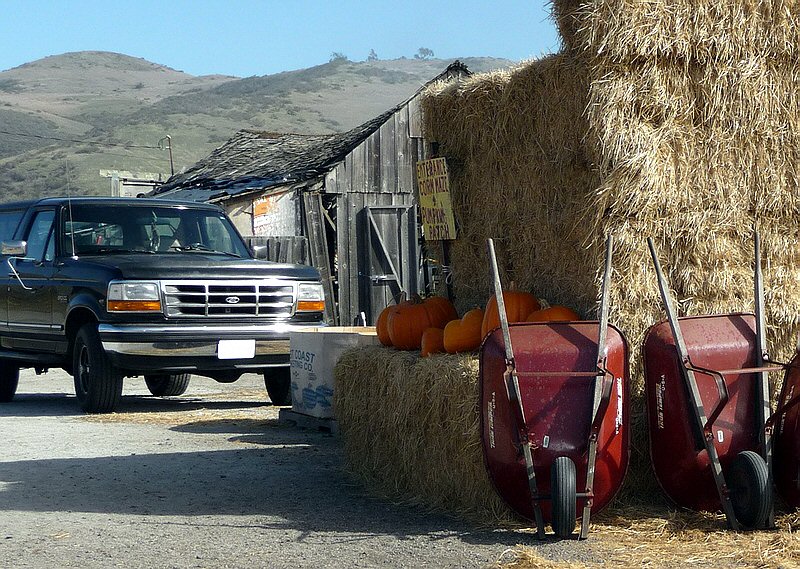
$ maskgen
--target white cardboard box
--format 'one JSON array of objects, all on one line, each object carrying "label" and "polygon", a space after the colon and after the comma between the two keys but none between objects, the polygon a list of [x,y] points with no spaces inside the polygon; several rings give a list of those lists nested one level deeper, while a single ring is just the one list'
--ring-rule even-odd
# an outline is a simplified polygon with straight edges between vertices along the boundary
[{"label": "white cardboard box", "polygon": [[354,347],[380,344],[374,327],[320,327],[290,333],[290,353],[292,404],[292,411],[319,418],[334,418],[333,397],[335,389],[334,380],[334,367],[343,352]]}]

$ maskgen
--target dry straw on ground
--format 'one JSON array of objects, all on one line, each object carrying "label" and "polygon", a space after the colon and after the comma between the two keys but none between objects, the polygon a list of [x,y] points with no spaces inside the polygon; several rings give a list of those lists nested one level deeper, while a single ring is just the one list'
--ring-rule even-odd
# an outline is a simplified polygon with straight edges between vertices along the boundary
[{"label": "dry straw on ground", "polygon": [[797,514],[780,516],[777,521],[778,530],[739,533],[721,530],[722,516],[661,510],[621,509],[611,515],[604,515],[593,527],[592,541],[596,559],[587,563],[556,562],[543,558],[534,547],[519,546],[511,551],[495,565],[495,569],[563,569],[609,567],[641,568],[706,567],[749,567],[795,569],[800,567],[800,518]]},{"label": "dry straw on ground", "polygon": [[186,396],[176,397],[123,396],[116,413],[104,414],[90,414],[82,416],[82,420],[89,422],[106,423],[124,423],[177,426],[189,424],[226,425],[247,424],[258,430],[277,422],[277,408],[267,404],[267,396],[263,389],[228,389],[218,392],[204,393],[199,397]]}]

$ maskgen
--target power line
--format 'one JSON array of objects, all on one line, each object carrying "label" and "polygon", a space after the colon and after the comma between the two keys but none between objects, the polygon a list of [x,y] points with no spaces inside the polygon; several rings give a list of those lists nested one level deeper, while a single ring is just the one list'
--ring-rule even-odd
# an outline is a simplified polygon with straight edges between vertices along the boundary
[{"label": "power line", "polygon": [[163,148],[158,146],[126,144],[86,140],[69,139],[32,134],[18,133],[0,130],[0,134],[40,139],[45,140],[50,140],[62,142],[69,142],[83,144],[90,144],[102,146],[109,146],[127,148],[138,148],[163,150]]}]

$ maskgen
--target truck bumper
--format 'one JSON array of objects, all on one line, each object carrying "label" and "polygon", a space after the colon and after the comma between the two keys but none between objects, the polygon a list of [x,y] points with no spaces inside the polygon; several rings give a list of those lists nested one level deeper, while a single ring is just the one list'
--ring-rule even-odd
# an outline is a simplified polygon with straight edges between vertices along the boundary
[{"label": "truck bumper", "polygon": [[142,372],[151,371],[178,372],[228,370],[255,370],[273,367],[285,367],[289,365],[289,332],[324,326],[324,323],[294,324],[283,324],[261,325],[193,326],[153,326],[100,324],[98,329],[103,348],[114,365],[122,369]]}]

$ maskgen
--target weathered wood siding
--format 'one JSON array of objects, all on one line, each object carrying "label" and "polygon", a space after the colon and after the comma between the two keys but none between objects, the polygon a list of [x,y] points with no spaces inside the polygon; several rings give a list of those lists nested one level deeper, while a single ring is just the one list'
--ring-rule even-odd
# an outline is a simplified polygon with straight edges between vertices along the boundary
[{"label": "weathered wood siding", "polygon": [[[396,301],[401,290],[411,294],[419,292],[419,281],[417,272],[418,260],[414,194],[368,193],[355,192],[337,196],[337,249],[340,321],[344,325],[352,324],[362,311],[368,324],[373,326],[380,311],[387,305]],[[385,208],[386,216],[372,211],[373,226],[370,221],[370,208]],[[390,260],[384,254],[377,233],[389,252]],[[399,279],[393,281],[390,263],[399,274]]]},{"label": "weathered wood siding", "polygon": [[[296,230],[291,233],[308,238],[308,261],[319,269],[326,284],[326,294],[330,310],[327,316],[330,322],[345,325],[354,323],[363,311],[367,324],[373,324],[379,313],[385,306],[395,301],[401,290],[411,294],[419,291],[419,253],[417,244],[415,170],[417,161],[424,158],[424,143],[422,139],[419,100],[415,98],[400,109],[325,175],[323,183],[300,190],[305,199],[296,201],[297,208],[274,208],[269,215],[281,217],[269,225],[280,234],[288,235],[285,229],[294,223]],[[225,200],[224,206],[240,233],[248,237],[263,233],[256,225],[254,216],[256,204],[270,194],[287,192],[287,186],[266,192]],[[336,259],[323,259],[327,247],[319,196],[308,190],[336,195]],[[335,281],[338,288],[338,299],[333,299]]]},{"label": "weathered wood siding", "polygon": [[[367,324],[373,324],[379,313],[385,306],[395,301],[401,289],[411,294],[419,291],[417,233],[414,216],[416,203],[415,176],[416,162],[423,157],[424,144],[422,139],[419,100],[415,98],[400,109],[329,172],[325,179],[324,192],[337,194],[337,250],[340,324],[353,324],[363,311]],[[373,211],[371,223],[369,208],[388,208]],[[386,258],[384,248],[388,249],[391,260]]]},{"label": "weathered wood siding", "polygon": [[369,193],[400,193],[413,194],[415,190],[414,172],[416,161],[422,158],[423,142],[420,129],[419,106],[416,98],[401,108],[377,130],[346,156],[344,160],[328,173],[325,180],[325,192],[342,194],[354,192]]}]

